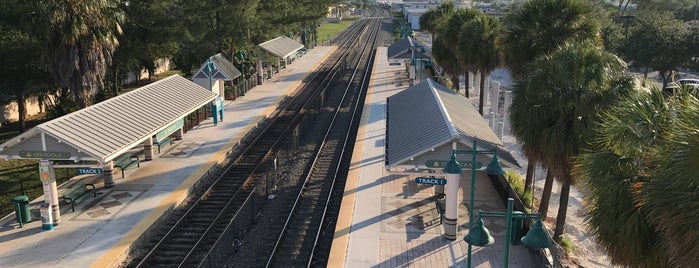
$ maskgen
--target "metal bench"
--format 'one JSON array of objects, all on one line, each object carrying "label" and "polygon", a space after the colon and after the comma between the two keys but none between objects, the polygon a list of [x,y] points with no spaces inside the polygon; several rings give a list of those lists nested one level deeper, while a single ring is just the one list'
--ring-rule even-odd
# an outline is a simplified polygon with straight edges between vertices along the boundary
[{"label": "metal bench", "polygon": [[166,137],[165,139],[158,141],[153,142],[158,148],[158,153],[162,152],[161,151],[161,146],[167,145],[168,144],[172,145],[174,142],[174,138],[170,137]]},{"label": "metal bench", "polygon": [[131,167],[135,164],[138,167],[140,167],[140,160],[137,155],[136,157],[130,153],[125,153],[114,159],[114,167],[117,167],[121,169],[122,173],[122,178],[124,178],[124,170],[125,170]]},{"label": "metal bench", "polygon": [[96,197],[96,193],[94,184],[88,184],[79,182],[76,183],[63,193],[63,198],[66,202],[71,204],[72,211],[75,212],[74,205],[84,200],[87,195],[87,193],[92,192],[94,197]]},{"label": "metal bench", "polygon": [[442,224],[444,216],[446,203],[445,195],[443,194],[438,194],[434,196],[434,200],[436,208],[440,216],[440,224]]}]

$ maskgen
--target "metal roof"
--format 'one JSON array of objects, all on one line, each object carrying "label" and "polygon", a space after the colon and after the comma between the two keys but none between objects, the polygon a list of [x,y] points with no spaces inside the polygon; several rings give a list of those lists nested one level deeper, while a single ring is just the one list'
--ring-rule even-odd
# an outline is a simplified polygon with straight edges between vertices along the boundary
[{"label": "metal roof", "polygon": [[[228,60],[223,54],[219,53],[211,57],[210,58],[214,65],[212,80],[221,80],[230,81],[240,76],[241,76],[241,72],[235,67],[233,63]],[[209,78],[208,74],[207,65],[208,61],[203,64],[195,74],[192,78]]]},{"label": "metal roof", "polygon": [[216,98],[216,94],[178,75],[174,75],[167,78],[69,114],[41,124],[7,141],[0,145],[0,158],[18,158],[21,151],[69,152],[74,160],[87,160],[105,163],[132,148],[142,144],[145,140]]},{"label": "metal roof", "polygon": [[[415,39],[409,36],[408,36],[396,42],[388,47],[388,59],[412,59],[411,47],[424,47],[421,43]],[[415,52],[422,53],[417,51]]]},{"label": "metal roof", "polygon": [[304,47],[304,45],[288,37],[284,36],[280,36],[276,38],[259,44],[260,47],[269,52],[281,58],[286,58]]},{"label": "metal roof", "polygon": [[389,167],[410,162],[421,155],[429,153],[440,147],[451,147],[452,141],[472,149],[473,139],[477,141],[477,150],[496,150],[498,157],[507,167],[520,167],[513,156],[505,149],[503,144],[479,113],[470,100],[429,79],[424,81],[388,98],[387,103],[387,132],[386,136],[387,156],[386,162]]}]

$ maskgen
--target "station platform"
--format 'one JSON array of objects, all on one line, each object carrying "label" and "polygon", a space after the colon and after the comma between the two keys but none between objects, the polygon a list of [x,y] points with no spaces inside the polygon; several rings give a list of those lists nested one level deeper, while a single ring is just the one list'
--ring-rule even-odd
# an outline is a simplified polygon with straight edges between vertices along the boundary
[{"label": "station platform", "polygon": [[19,228],[13,213],[0,220],[0,267],[118,267],[127,256],[134,243],[147,229],[184,200],[198,181],[216,167],[246,134],[275,109],[281,100],[299,86],[304,78],[319,66],[336,48],[331,46],[319,46],[309,51],[269,81],[252,89],[244,96],[232,101],[225,101],[224,120],[215,126],[210,118],[185,134],[182,140],[164,147],[162,153],[156,154],[154,160],[140,163],[140,167],[127,170],[125,178],[116,178],[116,186],[108,189],[103,187],[102,179],[95,175],[75,177],[59,187],[59,193],[77,181],[96,184],[97,197],[90,197],[76,205],[74,213],[69,204],[61,204],[61,224],[50,231],[42,230],[38,205],[45,199],[41,197],[31,201],[30,207],[34,220]]},{"label": "station platform", "polygon": [[[330,255],[328,267],[466,267],[467,243],[462,240],[468,232],[468,210],[467,203],[470,184],[469,176],[465,174],[461,176],[457,225],[457,238],[454,242],[442,238],[443,230],[433,197],[435,193],[431,185],[416,184],[414,180],[416,176],[392,174],[385,169],[384,155],[385,151],[386,101],[388,97],[409,87],[408,73],[405,65],[389,64],[386,46],[377,49],[374,66],[355,145]],[[504,262],[505,219],[495,218],[484,218],[484,223],[495,239],[495,244],[488,247],[472,247],[472,267],[502,267]],[[475,209],[487,211],[505,211],[506,207],[499,198],[489,179],[483,172],[479,170],[476,179]],[[510,267],[537,267],[531,251],[520,244],[510,246]]]}]

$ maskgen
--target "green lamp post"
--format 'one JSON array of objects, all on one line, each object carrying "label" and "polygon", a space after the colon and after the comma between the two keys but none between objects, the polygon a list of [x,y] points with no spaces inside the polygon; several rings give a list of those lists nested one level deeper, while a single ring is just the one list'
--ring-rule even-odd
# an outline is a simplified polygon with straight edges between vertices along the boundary
[{"label": "green lamp post", "polygon": [[[496,153],[498,152],[495,150],[477,150],[477,140],[473,137],[472,150],[453,150],[453,154],[470,154],[472,158],[470,180],[470,189],[469,212],[469,231],[475,227],[474,217],[473,213],[474,209],[475,184],[476,170],[476,156],[479,154],[493,154],[494,156],[490,164],[486,167],[485,172],[488,174],[496,175],[500,175],[504,174],[503,170],[499,162]],[[471,267],[472,246],[469,242],[467,249],[467,267]]]},{"label": "green lamp post", "polygon": [[238,58],[241,62],[241,66],[242,86],[242,95],[245,96],[246,92],[245,73],[245,60],[247,56],[245,52],[246,51],[240,50],[236,53],[236,58]]},{"label": "green lamp post", "polygon": [[537,219],[533,228],[529,230],[525,237],[521,237],[521,242],[527,246],[534,248],[546,248],[551,246],[551,242],[543,228],[540,214],[513,213],[513,198],[508,198],[506,212],[496,212],[478,211],[478,221],[469,229],[469,233],[464,237],[464,241],[469,244],[469,250],[471,245],[482,246],[493,245],[494,239],[488,230],[483,224],[482,217],[497,217],[506,218],[506,233],[505,238],[504,263],[503,267],[508,268],[509,264],[509,250],[511,239],[512,220]]},{"label": "green lamp post", "polygon": [[[207,71],[207,75],[209,79],[210,85],[210,90],[214,91],[213,90],[213,84],[212,79],[213,75],[213,71],[216,70],[216,67],[212,60],[212,57],[210,57],[207,62],[206,67]],[[212,116],[214,125],[218,124],[217,110],[218,111],[217,99],[215,99],[212,103]]]}]

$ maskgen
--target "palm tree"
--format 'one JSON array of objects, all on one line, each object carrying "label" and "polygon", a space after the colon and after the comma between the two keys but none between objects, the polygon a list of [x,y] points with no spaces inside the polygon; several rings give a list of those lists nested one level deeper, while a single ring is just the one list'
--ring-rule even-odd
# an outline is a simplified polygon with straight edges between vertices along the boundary
[{"label": "palm tree", "polygon": [[51,72],[59,87],[71,92],[82,107],[90,106],[96,93],[103,88],[107,66],[111,63],[112,54],[119,44],[117,37],[121,32],[120,24],[124,17],[119,7],[120,1],[113,0],[95,1],[74,1],[46,0],[44,1],[34,1],[37,15],[32,27],[33,32],[44,38],[46,58]]},{"label": "palm tree", "polygon": [[[515,83],[525,77],[525,73],[529,70],[528,65],[534,62],[537,57],[551,52],[566,41],[577,41],[594,40],[597,36],[599,29],[598,23],[590,16],[591,8],[589,4],[583,1],[569,0],[533,0],[526,2],[520,6],[516,6],[512,12],[507,13],[504,19],[504,33],[501,39],[500,46],[503,52],[504,63],[513,76]],[[530,150],[525,149],[524,152],[530,160],[527,169],[527,175],[525,179],[525,192],[530,190],[534,175],[534,169],[539,158],[536,154],[530,154]],[[517,135],[515,129],[528,128],[529,118],[510,119],[512,131]],[[540,209],[547,210],[552,181],[547,180],[546,186],[542,195]],[[524,148],[529,140],[520,138],[520,143]],[[510,116],[515,116],[520,112],[514,112],[511,107]],[[547,174],[547,179],[553,179],[554,174]]]},{"label": "palm tree", "polygon": [[443,27],[443,22],[448,21],[448,17],[454,13],[455,9],[453,2],[448,1],[442,3],[436,8],[431,9],[421,15],[419,19],[419,23],[421,30],[428,31],[432,36],[432,40],[434,43],[435,36],[438,32],[438,28]]},{"label": "palm tree", "polygon": [[[438,29],[439,33],[436,39],[441,39],[442,44],[451,52],[453,56],[450,60],[455,62],[459,69],[459,72],[467,75],[469,71],[473,71],[474,69],[471,58],[474,55],[460,53],[461,48],[459,46],[459,36],[466,26],[468,22],[477,17],[481,12],[473,9],[460,8],[454,12],[444,26]],[[466,79],[466,89],[465,96],[469,98],[468,83],[468,79]],[[457,78],[452,80],[458,81],[458,74],[456,74]],[[455,86],[458,91],[458,82]]]},{"label": "palm tree", "polygon": [[586,43],[566,43],[550,54],[538,58],[534,63],[526,79],[518,82],[513,101],[513,108],[516,102],[518,107],[531,107],[528,111],[524,108],[517,109],[529,114],[529,132],[517,137],[530,139],[527,146],[536,146],[535,152],[541,152],[539,159],[562,183],[559,209],[553,238],[560,241],[564,229],[567,212],[568,198],[571,183],[572,158],[583,151],[589,136],[589,127],[600,111],[604,111],[631,88],[631,83],[626,79],[618,80],[618,83],[614,83],[626,65],[617,57],[588,42]]},{"label": "palm tree", "polygon": [[505,32],[502,42],[506,65],[515,77],[520,77],[526,72],[528,64],[532,63],[539,55],[547,54],[555,49],[561,44],[567,41],[583,41],[596,39],[599,31],[599,25],[590,14],[592,8],[588,2],[576,0],[531,0],[522,4],[504,17]]},{"label": "palm tree", "polygon": [[592,142],[593,150],[577,158],[574,172],[575,176],[585,182],[588,193],[588,213],[586,217],[590,231],[597,239],[598,243],[608,254],[614,264],[632,267],[694,267],[699,250],[696,246],[699,241],[699,234],[695,229],[699,221],[695,216],[699,215],[696,194],[699,190],[696,163],[699,159],[694,153],[699,145],[699,139],[696,130],[699,125],[699,101],[693,96],[686,95],[667,98],[656,88],[649,92],[643,92],[618,104],[602,117],[594,130],[597,138]]},{"label": "palm tree", "polygon": [[502,28],[497,19],[478,12],[476,17],[465,23],[460,33],[458,42],[459,51],[458,55],[465,61],[470,61],[464,66],[472,66],[479,71],[481,77],[480,82],[479,105],[479,113],[483,115],[485,85],[485,81],[491,72],[496,68],[500,66],[501,60],[501,55],[498,42],[498,38],[501,34]]},{"label": "palm tree", "polygon": [[445,41],[441,38],[435,38],[432,47],[432,55],[435,61],[447,74],[451,76],[451,81],[457,92],[458,91],[459,85],[459,79],[460,67],[455,59],[456,57],[450,49],[443,43]]}]

